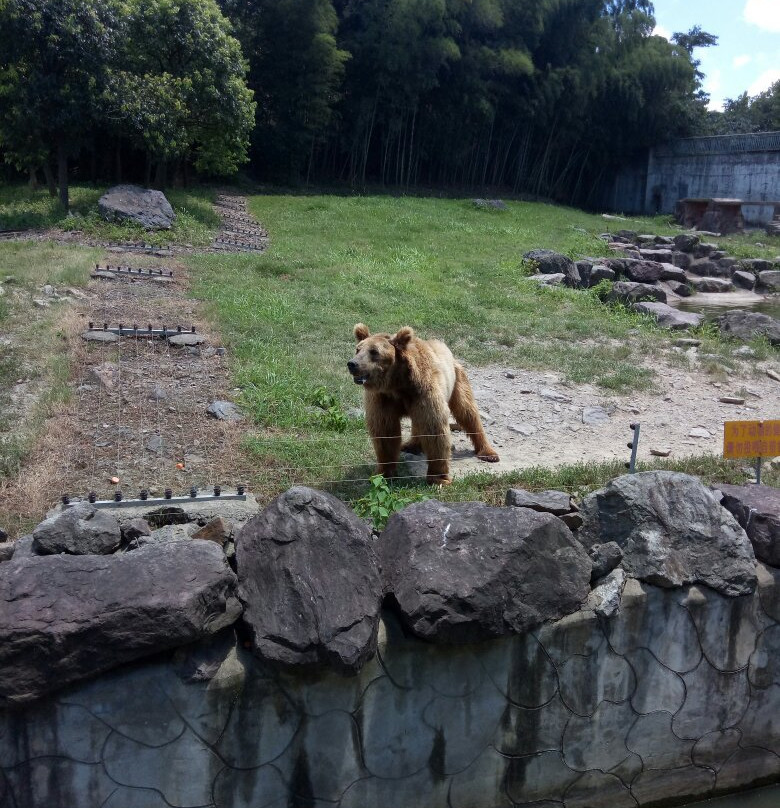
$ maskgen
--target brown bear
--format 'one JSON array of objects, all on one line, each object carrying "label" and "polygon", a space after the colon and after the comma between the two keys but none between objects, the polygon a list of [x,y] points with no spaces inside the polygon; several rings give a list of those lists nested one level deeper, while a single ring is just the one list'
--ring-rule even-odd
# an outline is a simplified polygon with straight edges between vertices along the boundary
[{"label": "brown bear", "polygon": [[487,462],[497,462],[500,458],[487,440],[466,373],[443,341],[418,339],[410,327],[401,328],[394,336],[384,333],[371,335],[366,325],[359,323],[353,328],[357,342],[356,355],[346,364],[355,382],[363,386],[367,427],[374,445],[379,472],[388,478],[395,475],[401,451],[401,418],[408,415],[411,420],[411,440],[402,448],[411,452],[424,452],[428,460],[427,479],[430,483],[450,483],[449,467],[451,451],[449,420],[450,411],[464,432],[469,435],[477,456]]}]

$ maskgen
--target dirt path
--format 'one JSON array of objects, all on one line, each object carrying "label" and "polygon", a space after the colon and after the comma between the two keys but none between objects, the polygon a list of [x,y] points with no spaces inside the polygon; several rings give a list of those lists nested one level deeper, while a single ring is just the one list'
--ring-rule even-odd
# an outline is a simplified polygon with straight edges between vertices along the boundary
[{"label": "dirt path", "polygon": [[[171,258],[112,249],[80,299],[71,303],[62,320],[73,372],[71,401],[46,422],[43,433],[19,478],[3,489],[4,509],[35,520],[64,494],[77,498],[94,491],[100,499],[112,498],[119,489],[125,498],[137,498],[142,489],[161,496],[168,487],[177,495],[187,494],[192,486],[202,491],[220,484],[225,490],[247,481],[251,471],[238,447],[245,423],[217,420],[206,413],[214,400],[231,400],[238,391],[232,389],[226,353],[217,335],[210,332],[199,303],[189,297],[189,280],[186,268]],[[218,252],[261,251],[267,244],[266,232],[248,215],[245,198],[222,194],[214,205],[224,220],[211,249]],[[164,339],[144,336],[149,327],[188,330],[194,325],[203,342],[193,346],[176,346]],[[83,337],[91,322],[99,332],[103,325],[133,327],[138,324],[140,337],[124,336],[113,342],[86,341]],[[142,273],[102,272],[104,265],[146,270]],[[148,275],[149,268],[164,273]]]}]

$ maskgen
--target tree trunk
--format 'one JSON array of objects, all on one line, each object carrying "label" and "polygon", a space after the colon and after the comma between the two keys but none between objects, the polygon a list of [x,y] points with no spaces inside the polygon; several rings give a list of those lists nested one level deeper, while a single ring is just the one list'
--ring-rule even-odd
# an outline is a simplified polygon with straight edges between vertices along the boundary
[{"label": "tree trunk", "polygon": [[145,172],[144,179],[144,187],[148,188],[151,184],[152,166],[152,158],[151,153],[147,151],[146,154]]},{"label": "tree trunk", "polygon": [[34,166],[29,166],[28,169],[29,178],[28,185],[30,189],[34,191],[38,189],[38,185],[37,170]]},{"label": "tree trunk", "polygon": [[46,182],[49,194],[52,198],[57,196],[57,190],[56,185],[51,167],[47,160],[43,162],[42,168]]},{"label": "tree trunk", "polygon": [[59,195],[59,199],[62,206],[69,211],[68,165],[68,161],[67,150],[64,142],[59,142],[57,148],[58,177]]},{"label": "tree trunk", "polygon": [[121,150],[121,138],[117,138],[115,150],[115,165],[116,183],[118,184],[122,182],[122,173]]}]

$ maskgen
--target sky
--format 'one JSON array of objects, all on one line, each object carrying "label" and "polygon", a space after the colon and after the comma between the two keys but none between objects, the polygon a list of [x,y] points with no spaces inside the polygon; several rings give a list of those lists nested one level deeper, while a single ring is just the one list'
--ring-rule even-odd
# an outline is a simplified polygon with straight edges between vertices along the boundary
[{"label": "sky", "polygon": [[701,60],[700,70],[704,73],[703,88],[710,96],[710,109],[721,110],[724,99],[737,97],[746,91],[751,96],[755,96],[780,79],[780,0],[653,0],[657,25],[655,33],[669,38],[674,32],[686,32],[696,25],[719,38],[717,46],[695,50],[694,56]]}]

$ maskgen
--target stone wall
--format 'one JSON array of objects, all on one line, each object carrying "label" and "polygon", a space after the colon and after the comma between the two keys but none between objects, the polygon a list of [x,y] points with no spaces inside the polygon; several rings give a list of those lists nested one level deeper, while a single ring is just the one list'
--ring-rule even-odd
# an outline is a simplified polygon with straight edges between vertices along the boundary
[{"label": "stone wall", "polygon": [[[301,637],[307,598],[288,602],[289,593],[260,586],[254,610],[265,601],[270,613],[215,620],[216,600],[197,611],[205,626],[198,640],[106,670],[106,660],[77,670],[68,659],[47,656],[48,679],[33,686],[11,676],[34,667],[6,649],[16,644],[67,640],[66,625],[52,631],[0,622],[0,691],[8,697],[0,709],[0,807],[5,808],[457,808],[634,808],[694,799],[780,780],[780,593],[778,493],[774,489],[730,487],[715,495],[686,475],[652,472],[619,478],[582,502],[576,546],[569,541],[562,518],[571,507],[567,495],[509,492],[507,508],[423,502],[396,515],[376,543],[388,596],[366,659],[344,650],[360,619],[332,612],[330,589],[314,614],[322,645]],[[341,560],[318,583],[315,570],[342,547],[360,548],[360,526],[340,502],[309,489],[291,489],[238,534],[239,593],[247,604],[247,555],[259,547],[270,565],[297,563],[309,582],[291,573],[276,577],[313,596],[347,565]],[[169,597],[182,616],[190,606],[176,596],[172,558],[181,558],[185,572],[201,563],[200,584],[226,576],[213,543],[151,536],[142,547],[112,556],[24,556],[0,565],[0,601],[8,612],[29,597],[33,572],[56,563],[76,568],[79,587],[91,568],[126,572],[139,563],[151,570],[146,579],[155,592],[171,580]],[[591,586],[557,619],[543,618],[540,592],[528,588],[501,595],[518,584],[517,560],[536,573],[518,576],[523,587],[532,579],[552,591],[567,577],[578,587],[583,548],[588,548]],[[34,609],[43,622],[55,622],[75,584],[69,583]],[[140,602],[125,615],[124,645],[135,622],[147,634],[156,618]],[[96,645],[111,647],[111,621],[86,615]],[[267,621],[282,611],[288,623],[283,635]],[[37,533],[38,547],[55,533],[50,520]],[[482,641],[454,643],[459,622],[465,635]],[[333,630],[324,622],[330,608]]]},{"label": "stone wall", "polygon": [[392,614],[384,613],[377,656],[356,675],[286,673],[264,665],[243,649],[230,628],[210,641],[155,660],[120,669],[25,708],[0,713],[0,805],[16,808],[118,808],[308,806],[350,808],[502,808],[530,803],[598,808],[655,804],[668,799],[703,797],[780,778],[780,571],[760,565],[756,594],[729,599],[699,585],[669,590],[627,579],[617,611],[608,617],[596,596],[581,611],[525,635],[464,647],[438,646],[405,636]]}]

